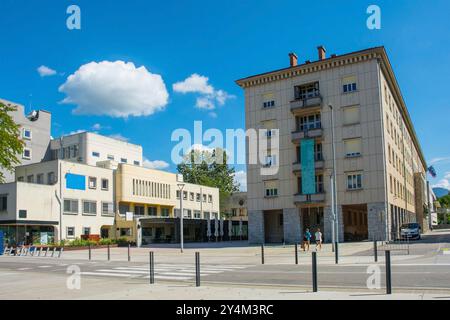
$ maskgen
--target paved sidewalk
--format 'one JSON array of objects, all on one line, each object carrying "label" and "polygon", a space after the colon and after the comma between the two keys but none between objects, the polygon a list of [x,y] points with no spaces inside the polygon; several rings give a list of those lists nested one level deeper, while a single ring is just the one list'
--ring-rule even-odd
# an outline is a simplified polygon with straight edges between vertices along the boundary
[{"label": "paved sidewalk", "polygon": [[152,285],[131,280],[108,279],[108,281],[86,277],[81,277],[81,290],[68,290],[67,285],[69,275],[47,274],[29,274],[25,277],[20,272],[7,272],[0,276],[0,300],[17,299],[72,299],[89,300],[98,299],[102,300],[111,299],[166,300],[289,300],[425,300],[433,299],[440,300],[450,300],[450,295],[446,293],[433,292],[399,293],[386,296],[382,290],[361,292],[347,291],[334,292],[328,291],[322,291],[315,293],[302,289],[276,288],[266,287],[246,288],[235,286],[203,286],[199,288],[190,285],[172,284],[160,284]]}]

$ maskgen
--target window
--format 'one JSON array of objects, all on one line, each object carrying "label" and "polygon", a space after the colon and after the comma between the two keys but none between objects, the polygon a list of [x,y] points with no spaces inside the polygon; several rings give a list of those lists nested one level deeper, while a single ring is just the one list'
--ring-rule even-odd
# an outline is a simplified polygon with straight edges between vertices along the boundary
[{"label": "window", "polygon": [[135,206],[134,209],[134,215],[137,216],[144,216],[145,214],[145,207],[143,206]]},{"label": "window", "polygon": [[151,216],[157,216],[157,207],[148,207],[148,215]]},{"label": "window", "polygon": [[24,182],[24,177],[22,176],[20,177],[18,177],[17,181],[20,182]]},{"label": "window", "polygon": [[125,158],[121,158],[121,163],[125,163],[125,164],[129,161]]},{"label": "window", "polygon": [[109,202],[102,202],[102,215],[114,215],[114,208],[113,203]]},{"label": "window", "polygon": [[302,132],[309,131],[307,130],[320,129],[321,127],[321,117],[320,113],[316,114],[315,114],[307,116],[300,116],[296,117],[296,121],[297,131]]},{"label": "window", "polygon": [[270,167],[275,166],[277,162],[276,161],[276,155],[269,155],[267,156],[266,156],[265,160],[264,167]]},{"label": "window", "polygon": [[89,188],[92,189],[96,189],[97,187],[97,178],[93,177],[89,177]]},{"label": "window", "polygon": [[347,189],[350,190],[355,190],[362,189],[362,173],[352,173],[347,175]]},{"label": "window", "polygon": [[351,107],[347,107],[343,108],[343,124],[346,125],[351,125],[360,123],[360,107],[358,106],[353,106]]},{"label": "window", "polygon": [[49,172],[47,175],[47,183],[48,185],[52,185],[56,183],[55,175],[54,172]]},{"label": "window", "polygon": [[31,149],[27,148],[25,148],[24,147],[23,152],[22,158],[26,160],[31,160],[32,156]]},{"label": "window", "polygon": [[89,201],[85,200],[84,202],[83,200],[83,214],[92,215],[96,215],[97,213],[97,205],[96,201]]},{"label": "window", "polygon": [[195,194],[192,192],[190,194],[190,201],[194,201]]},{"label": "window", "polygon": [[170,212],[169,208],[162,208],[161,211],[161,216],[164,217],[169,217],[170,213]]},{"label": "window", "polygon": [[202,194],[198,193],[196,195],[196,201],[199,202],[201,201],[201,195]]},{"label": "window", "polygon": [[343,92],[346,93],[353,92],[357,90],[357,83],[356,76],[350,76],[343,78]]},{"label": "window", "polygon": [[78,200],[66,199],[64,199],[64,213],[71,214],[78,214],[79,212],[78,204]]},{"label": "window", "polygon": [[232,216],[235,217],[237,216],[237,209],[233,208],[232,211]]},{"label": "window", "polygon": [[120,236],[123,237],[131,237],[132,235],[132,229],[130,228],[121,228],[120,231]]},{"label": "window", "polygon": [[0,212],[8,211],[7,210],[7,195],[0,195]]},{"label": "window", "polygon": [[265,192],[265,196],[268,197],[274,197],[278,196],[278,181],[276,180],[272,180],[274,181],[266,181],[264,182]]},{"label": "window", "polygon": [[140,166],[140,162],[139,161],[135,161],[133,162],[135,166]]},{"label": "window", "polygon": [[44,174],[37,174],[36,179],[37,184],[44,184]]},{"label": "window", "polygon": [[180,194],[181,194],[180,190],[177,190],[176,193],[176,198],[179,199],[180,199]]},{"label": "window", "polygon": [[276,125],[276,121],[274,120],[267,120],[269,121],[264,121],[261,123],[262,129],[263,129],[267,130],[266,134],[266,138],[267,137],[271,138],[269,137],[275,136],[276,130],[275,130]]},{"label": "window", "polygon": [[91,234],[91,228],[89,227],[83,227],[83,235],[88,236]]},{"label": "window", "polygon": [[316,83],[305,84],[307,85],[296,86],[294,90],[295,90],[295,99],[298,100],[304,100],[320,96],[319,83],[320,82],[314,82]]},{"label": "window", "polygon": [[183,194],[183,200],[187,200],[188,196],[188,195],[187,191],[184,191]]},{"label": "window", "polygon": [[[320,194],[324,193],[324,188],[323,175],[316,175],[315,178],[315,192],[316,194]],[[297,184],[298,192],[299,194],[303,194],[302,187],[302,181],[301,177],[298,177]]]},{"label": "window", "polygon": [[23,138],[27,140],[31,140],[32,136],[32,133],[30,129],[25,129],[24,127],[23,132]]},{"label": "window", "polygon": [[67,227],[66,230],[66,234],[67,238],[75,238],[75,227]]},{"label": "window", "polygon": [[71,157],[74,158],[78,157],[79,154],[78,149],[78,145],[74,145],[70,147],[71,153]]},{"label": "window", "polygon": [[203,202],[207,202],[207,195],[205,194],[202,195],[203,201]]},{"label": "window", "polygon": [[212,195],[208,195],[208,202],[211,203],[212,203]]},{"label": "window", "polygon": [[361,138],[356,138],[358,139],[354,139],[344,140],[344,144],[345,154],[346,157],[356,157],[361,156],[362,142]]},{"label": "window", "polygon": [[92,156],[95,157],[99,158],[100,157],[100,153],[98,152],[92,152]]},{"label": "window", "polygon": [[269,101],[267,101],[263,102],[263,108],[266,108],[264,109],[268,108],[275,107],[275,101],[273,100]]},{"label": "window", "polygon": [[107,159],[112,161],[116,160],[115,159],[114,155],[107,155]]},{"label": "window", "polygon": [[19,210],[19,218],[22,219],[26,219],[27,217],[27,210]]},{"label": "window", "polygon": [[109,180],[107,179],[103,179],[102,178],[101,183],[102,190],[108,190],[109,188]]},{"label": "window", "polygon": [[201,219],[201,212],[197,210],[195,210],[194,213],[194,218],[197,219]]},{"label": "window", "polygon": [[34,183],[34,175],[28,175],[27,178],[27,182],[30,183]]}]

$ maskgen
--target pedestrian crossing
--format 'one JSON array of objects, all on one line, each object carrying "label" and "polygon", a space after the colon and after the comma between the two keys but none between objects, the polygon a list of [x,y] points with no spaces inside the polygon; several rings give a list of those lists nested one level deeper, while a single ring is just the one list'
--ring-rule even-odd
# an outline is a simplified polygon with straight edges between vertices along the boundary
[{"label": "pedestrian crossing", "polygon": [[[195,279],[196,273],[195,266],[186,264],[159,264],[155,266],[154,275],[155,273],[154,279],[159,280],[189,281]],[[149,265],[143,265],[141,266],[120,267],[106,268],[100,268],[93,271],[81,272],[82,275],[103,277],[136,278],[149,279]],[[202,278],[205,277],[226,272],[231,272],[244,269],[254,265],[202,265],[200,272]]]}]

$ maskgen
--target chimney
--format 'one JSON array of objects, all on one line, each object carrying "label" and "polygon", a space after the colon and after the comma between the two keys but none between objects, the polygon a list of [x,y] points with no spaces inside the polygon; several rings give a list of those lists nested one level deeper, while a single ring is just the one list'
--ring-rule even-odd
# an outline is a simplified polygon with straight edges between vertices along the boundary
[{"label": "chimney", "polygon": [[318,48],[318,54],[319,60],[323,60],[326,59],[326,50],[324,46],[320,45]]},{"label": "chimney", "polygon": [[298,64],[298,58],[296,54],[294,53],[289,53],[290,62],[290,66],[293,67],[297,66]]}]

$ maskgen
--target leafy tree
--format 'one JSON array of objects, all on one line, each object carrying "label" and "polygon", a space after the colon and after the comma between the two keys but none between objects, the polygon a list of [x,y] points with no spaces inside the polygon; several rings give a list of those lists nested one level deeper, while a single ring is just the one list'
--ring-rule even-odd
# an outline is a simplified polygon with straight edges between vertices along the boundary
[{"label": "leafy tree", "polygon": [[235,169],[227,165],[227,156],[224,150],[218,148],[213,151],[205,151],[193,150],[184,157],[184,161],[177,167],[179,173],[182,174],[185,182],[202,185],[210,187],[215,187],[219,189],[220,203],[221,210],[223,210],[231,194],[239,190],[239,185],[234,181]]},{"label": "leafy tree", "polygon": [[441,206],[441,207],[446,208],[450,208],[450,195],[445,195],[447,196],[440,197],[438,200]]},{"label": "leafy tree", "polygon": [[[18,155],[23,153],[24,143],[20,138],[20,126],[15,123],[12,117],[9,113],[17,110],[16,108],[10,105],[6,105],[0,102],[0,168],[12,172],[15,166],[20,163]],[[3,172],[0,171],[0,183],[4,183],[5,179]]]}]

